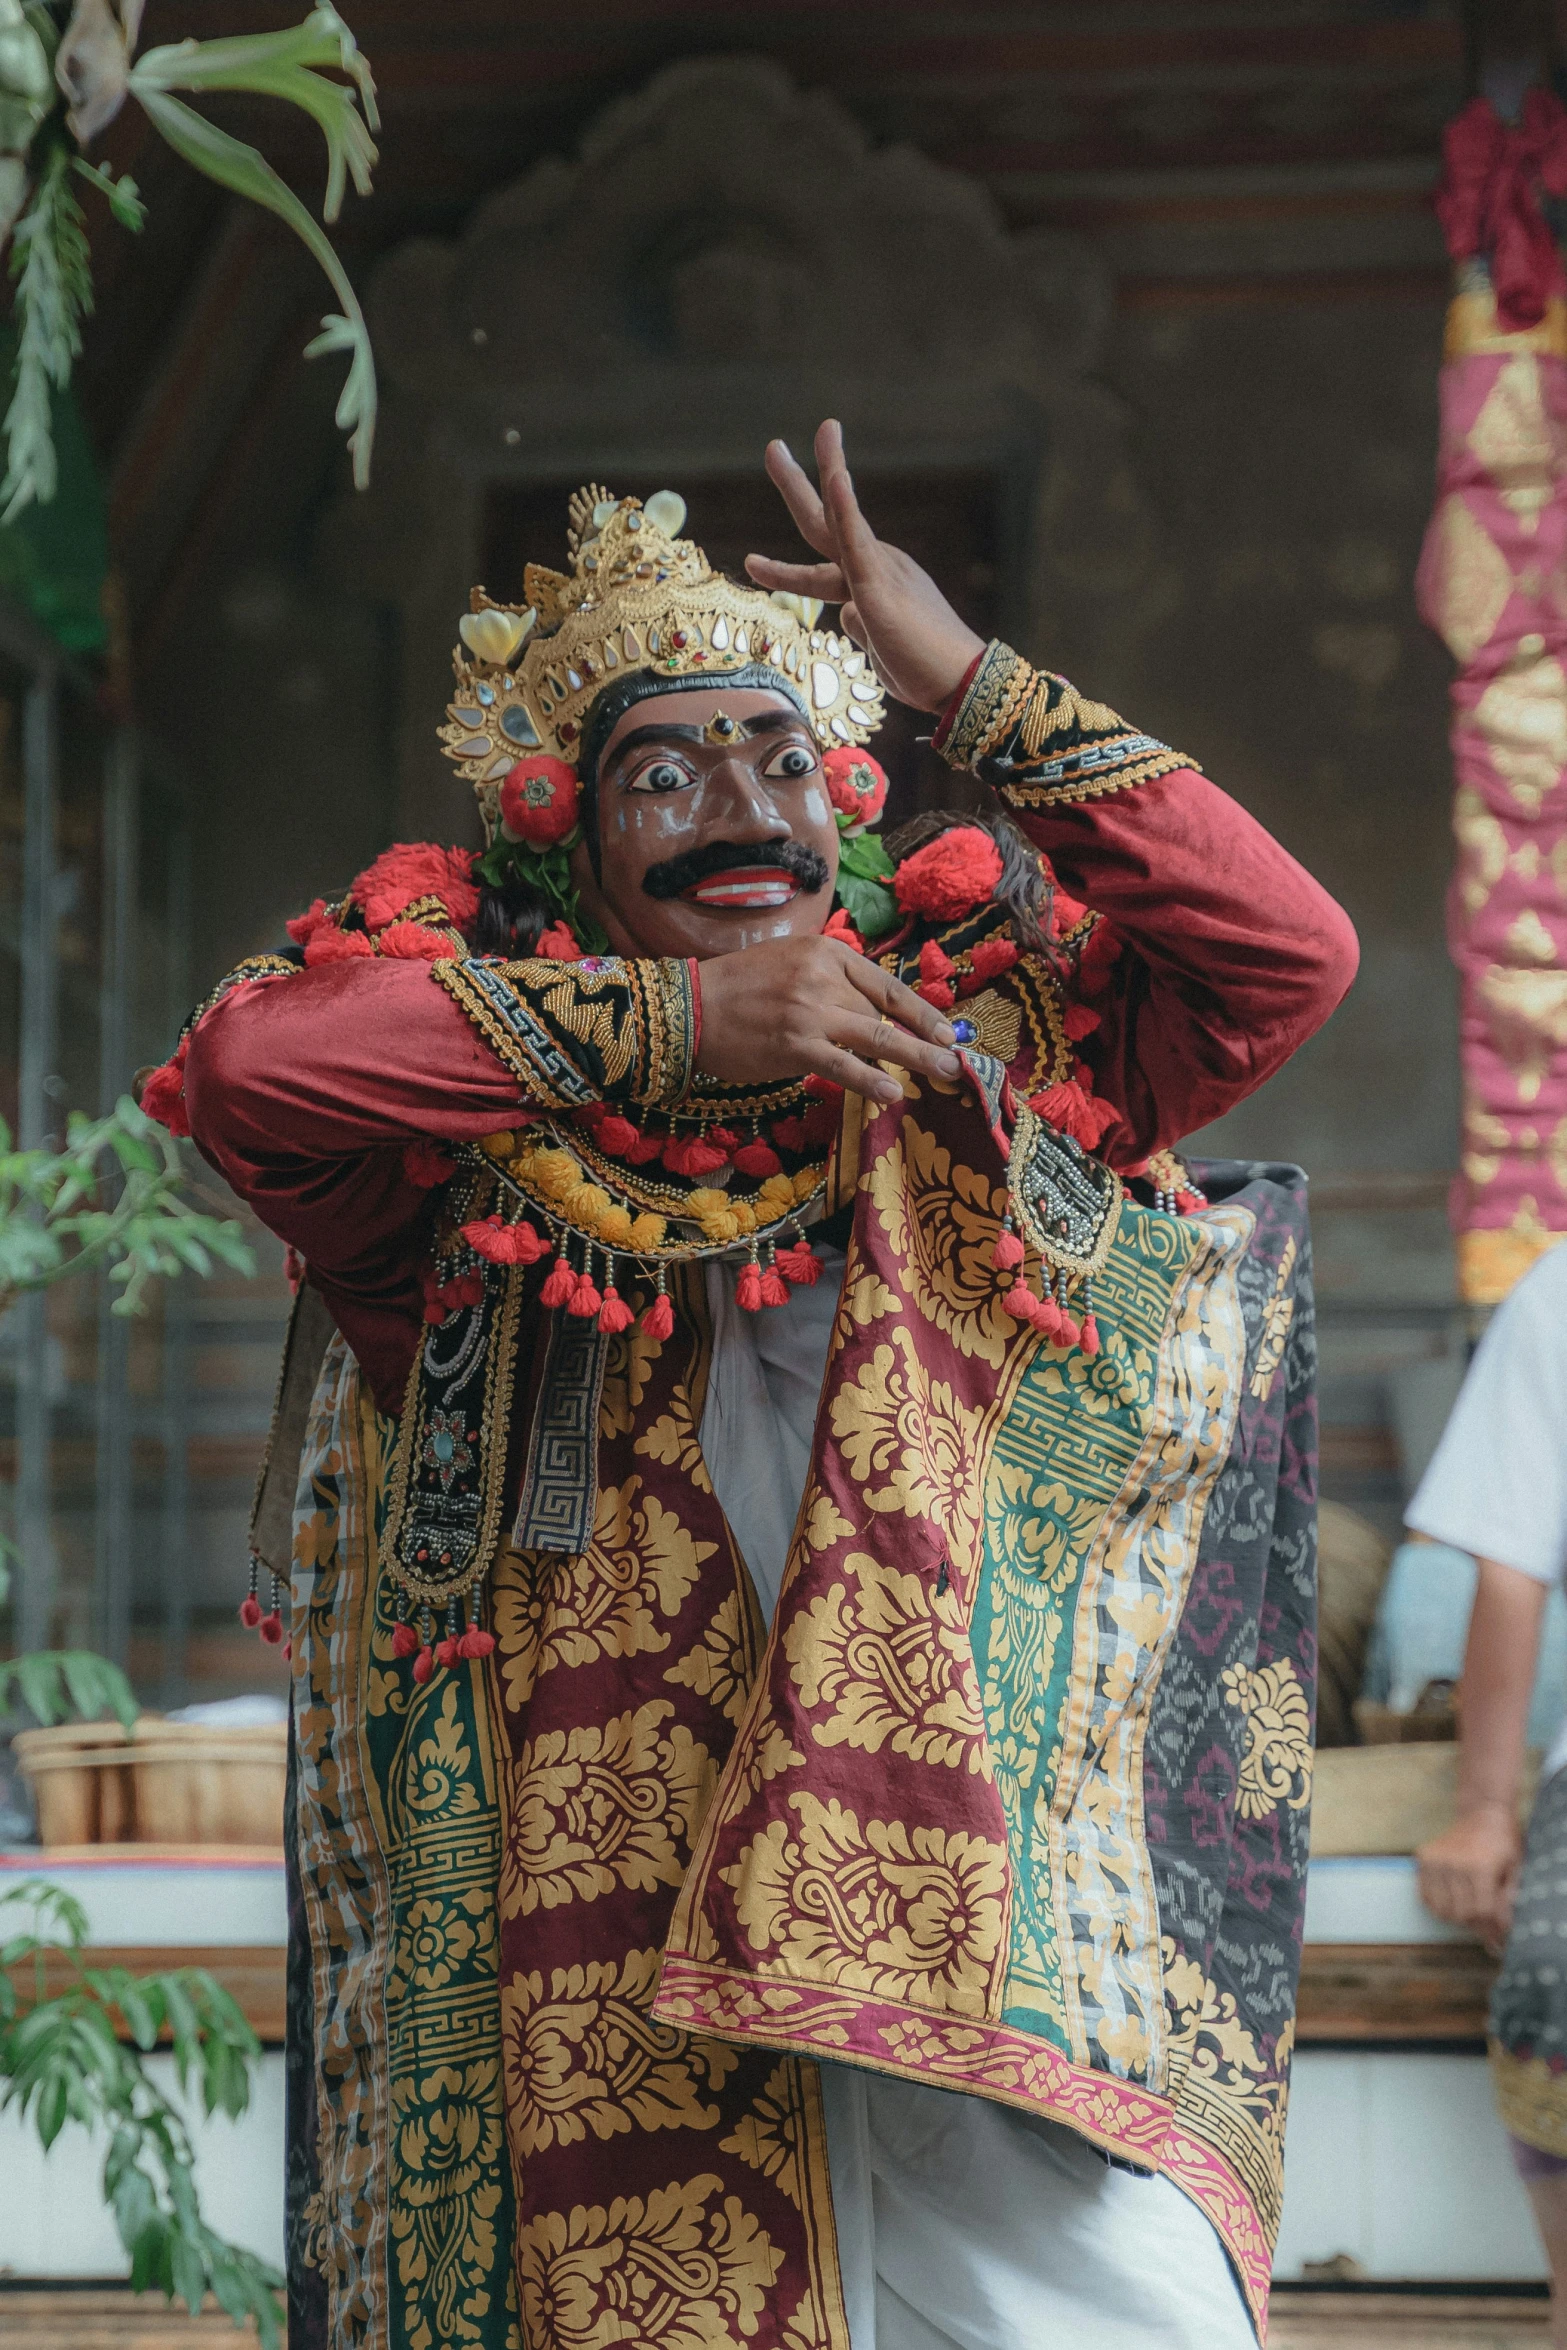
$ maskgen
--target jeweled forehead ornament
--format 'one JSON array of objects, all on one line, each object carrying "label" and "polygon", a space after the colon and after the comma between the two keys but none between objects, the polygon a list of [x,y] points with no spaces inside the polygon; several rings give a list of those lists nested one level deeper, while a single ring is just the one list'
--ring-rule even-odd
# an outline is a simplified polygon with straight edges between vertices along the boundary
[{"label": "jeweled forehead ornament", "polygon": [[473,784],[488,832],[494,837],[502,782],[519,759],[542,752],[577,764],[587,712],[604,687],[632,674],[722,678],[755,665],[773,668],[790,682],[823,749],[863,745],[884,716],[883,688],[863,650],[820,622],[820,605],[736,582],[713,570],[701,548],[682,536],[685,501],[665,489],[643,503],[588,485],[568,501],[570,570],[563,573],[529,562],[524,573],[525,605],[498,604],[477,586],[459,623],[460,644],[454,652],[455,691],[440,732],[445,754]]}]

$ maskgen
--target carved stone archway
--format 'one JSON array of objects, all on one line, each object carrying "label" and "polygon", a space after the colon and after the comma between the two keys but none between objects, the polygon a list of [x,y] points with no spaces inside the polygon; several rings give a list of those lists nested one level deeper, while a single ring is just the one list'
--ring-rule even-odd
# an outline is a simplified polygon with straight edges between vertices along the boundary
[{"label": "carved stone archway", "polygon": [[1007,524],[1001,603],[1007,629],[1025,643],[1050,633],[1053,545],[1074,547],[1073,590],[1082,589],[1081,549],[1128,533],[1121,403],[1090,378],[1111,304],[1105,271],[1083,244],[1050,231],[1009,234],[984,190],[905,147],[875,149],[834,100],[802,92],[770,63],[746,58],[678,63],[599,117],[573,162],[547,160],[482,205],[461,240],[414,239],[380,265],[368,303],[386,400],[373,490],[332,510],[322,553],[341,585],[392,605],[401,626],[397,820],[405,835],[453,828],[450,778],[434,750],[433,717],[444,702],[455,620],[479,571],[483,504],[491,484],[562,478],[665,481],[756,468],[765,440],[779,432],[804,446],[822,414],[841,416],[857,462],[879,468],[986,466],[1004,483]]}]

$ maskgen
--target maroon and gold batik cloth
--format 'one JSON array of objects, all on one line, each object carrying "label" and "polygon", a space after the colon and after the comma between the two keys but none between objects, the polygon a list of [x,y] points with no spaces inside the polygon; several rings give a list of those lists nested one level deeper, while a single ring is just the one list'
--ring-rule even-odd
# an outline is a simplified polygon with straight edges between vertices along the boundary
[{"label": "maroon and gold batik cloth", "polygon": [[[375,1572],[399,1396],[421,1338],[406,1141],[477,1138],[518,1104],[518,1071],[429,974],[391,966],[282,975],[228,995],[192,1038],[185,1082],[196,1140],[308,1260],[336,1319],[300,1462],[294,1545],[289,2267],[295,2348],[757,2344],[759,2350],[847,2350],[817,2059],[953,2089],[1058,2122],[1121,2162],[1172,2178],[1213,2221],[1260,2330],[1278,2202],[1309,1804],[1314,1566],[1313,1365],[1303,1180],[1289,1168],[1208,1166],[1203,1210],[1177,1218],[1131,1186],[1096,1291],[1101,1353],[1058,1347],[1006,1314],[991,1261],[1008,1176],[994,1114],[1004,1073],[1027,1086],[1065,1000],[1055,968],[1030,956],[994,984],[965,1078],[844,1119],[832,1175],[852,1225],[805,1493],[770,1635],[712,1486],[699,1438],[713,1340],[699,1274],[675,1282],[672,1336],[604,1339],[585,1444],[561,1474],[592,1476],[593,1538],[579,1555],[503,1546],[489,1577],[495,1654],[415,1685],[393,1652],[393,1596]],[[1328,1013],[1353,969],[1347,927],[1311,881],[1211,784],[1054,679],[997,717],[993,647],[944,735],[1004,792],[1063,879],[1111,918],[1122,943],[1085,1054],[1121,1121],[1106,1153],[1127,1169],[1250,1091]],[[547,1399],[551,1319],[536,1307],[541,1270],[506,1267],[471,1318],[475,1344],[510,1345],[514,1424]],[[518,964],[491,974],[535,1040],[562,971]],[[672,991],[642,986],[635,1017],[680,1020]]]}]

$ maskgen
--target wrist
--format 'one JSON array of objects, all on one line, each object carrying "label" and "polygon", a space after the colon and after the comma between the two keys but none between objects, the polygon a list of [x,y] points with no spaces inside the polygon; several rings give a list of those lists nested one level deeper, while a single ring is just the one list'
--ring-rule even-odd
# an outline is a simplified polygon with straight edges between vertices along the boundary
[{"label": "wrist", "polygon": [[1455,1822],[1488,1816],[1500,1816],[1516,1826],[1517,1814],[1517,1800],[1515,1795],[1509,1797],[1487,1792],[1471,1793],[1460,1791],[1455,1803]]}]

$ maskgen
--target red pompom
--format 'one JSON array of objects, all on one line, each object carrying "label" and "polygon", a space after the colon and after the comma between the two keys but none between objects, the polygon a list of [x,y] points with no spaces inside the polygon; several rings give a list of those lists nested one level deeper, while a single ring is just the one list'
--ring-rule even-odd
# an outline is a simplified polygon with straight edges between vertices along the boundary
[{"label": "red pompom", "polygon": [[500,796],[500,824],[505,837],[543,850],[565,839],[577,826],[580,786],[576,769],[557,757],[537,753],[514,764],[502,782]]},{"label": "red pompom", "polygon": [[1001,880],[1003,865],[1000,850],[989,832],[972,824],[952,827],[916,851],[897,868],[892,886],[902,911],[940,921],[956,921],[990,899]]},{"label": "red pompom", "polygon": [[415,1653],[420,1644],[418,1634],[413,1626],[405,1621],[395,1624],[392,1635],[392,1653],[400,1659]]},{"label": "red pompom", "polygon": [[610,1286],[605,1290],[597,1319],[598,1330],[605,1335],[615,1335],[630,1327],[635,1318],[633,1310],[622,1300],[614,1287]]},{"label": "red pompom", "polygon": [[1095,1148],[1106,1131],[1117,1122],[1117,1113],[1110,1105],[1087,1093],[1075,1081],[1049,1086],[1029,1097],[1030,1106],[1049,1124],[1059,1132],[1069,1135],[1088,1150]]},{"label": "red pompom", "polygon": [[760,1302],[763,1307],[771,1308],[786,1305],[789,1301],[789,1290],[785,1280],[774,1267],[770,1267],[761,1275],[760,1288]]},{"label": "red pompom", "polygon": [[777,1251],[775,1258],[775,1269],[788,1283],[813,1287],[820,1277],[822,1265],[807,1241],[802,1238],[789,1248]]},{"label": "red pompom", "polygon": [[643,1314],[641,1328],[644,1335],[656,1343],[662,1343],[672,1335],[674,1327],[674,1317],[671,1303],[667,1295],[659,1293]]},{"label": "red pompom", "polygon": [[161,1124],[174,1136],[189,1136],[190,1124],[184,1096],[182,1059],[167,1063],[154,1070],[144,1082],[140,1097],[140,1107],[149,1118]]},{"label": "red pompom", "polygon": [[1079,1343],[1082,1335],[1081,1327],[1070,1313],[1058,1307],[1057,1312],[1058,1332],[1056,1342],[1065,1346],[1073,1346]]},{"label": "red pompom", "polygon": [[926,942],[921,948],[919,958],[920,980],[927,982],[939,982],[949,980],[953,977],[955,966],[952,960],[935,940]]},{"label": "red pompom", "polygon": [[664,1139],[656,1134],[638,1133],[633,1144],[627,1147],[623,1155],[631,1165],[644,1165],[659,1157],[664,1149]]},{"label": "red pompom", "polygon": [[1004,938],[980,941],[970,951],[971,975],[976,984],[981,984],[1011,968],[1019,959],[1020,950],[1013,940]]},{"label": "red pompom", "polygon": [[487,1219],[460,1227],[461,1236],[479,1256],[490,1263],[531,1265],[544,1254],[548,1245],[531,1224],[524,1221],[507,1226],[497,1213]]},{"label": "red pompom", "polygon": [[286,920],[285,929],[290,939],[302,946],[306,945],[317,930],[332,919],[324,899],[318,897],[304,913]]},{"label": "red pompom", "polygon": [[836,1108],[841,1106],[846,1088],[841,1084],[813,1072],[806,1075],[803,1081],[803,1091],[814,1101],[829,1102]]},{"label": "red pompom", "polygon": [[955,991],[952,985],[945,981],[922,981],[916,985],[914,992],[934,1008],[944,1011],[952,1008],[955,1000]]},{"label": "red pompom", "polygon": [[753,1259],[742,1268],[736,1283],[736,1300],[740,1309],[754,1314],[761,1311],[763,1305],[761,1275],[759,1265]]},{"label": "red pompom", "polygon": [[450,1635],[437,1642],[434,1653],[436,1661],[443,1669],[449,1669],[455,1666],[461,1655],[461,1635]]},{"label": "red pompom", "polygon": [[1085,1004],[1075,1003],[1066,1007],[1063,1016],[1063,1028],[1068,1039],[1074,1042],[1081,1042],[1101,1025],[1101,1015]]},{"label": "red pompom", "polygon": [[249,1593],[241,1603],[238,1612],[239,1620],[244,1628],[253,1632],[260,1626],[263,1612],[259,1601],[254,1593]]},{"label": "red pompom", "polygon": [[608,1113],[597,1119],[592,1128],[593,1138],[598,1147],[610,1155],[618,1157],[627,1156],[639,1139],[639,1131],[633,1123],[618,1113]]},{"label": "red pompom", "polygon": [[405,1146],[402,1153],[403,1170],[409,1182],[422,1189],[433,1189],[447,1180],[455,1173],[456,1161],[439,1142],[430,1140],[411,1143]]},{"label": "red pompom", "polygon": [[776,1117],[771,1124],[770,1131],[775,1142],[780,1148],[795,1154],[802,1154],[807,1146],[807,1133],[804,1119],[798,1116]]},{"label": "red pompom", "polygon": [[1023,1263],[1025,1255],[1024,1244],[1014,1230],[1003,1229],[998,1234],[993,1251],[993,1263],[998,1270],[1006,1271],[1014,1270]]},{"label": "red pompom", "polygon": [[839,941],[856,953],[864,954],[865,940],[855,927],[844,908],[836,907],[825,925],[822,935]]},{"label": "red pompom", "polygon": [[275,1609],[262,1617],[257,1627],[260,1637],[265,1644],[272,1646],[281,1646],[285,1636],[281,1614]]},{"label": "red pompom", "polygon": [[1036,1319],[1041,1301],[1029,1288],[1021,1275],[1002,1299],[1003,1307],[1014,1319],[1032,1324]]},{"label": "red pompom", "polygon": [[304,958],[307,966],[314,967],[341,960],[370,957],[374,952],[370,938],[364,931],[345,932],[328,923],[317,930],[305,945]]},{"label": "red pompom", "polygon": [[1084,1316],[1081,1326],[1079,1342],[1084,1355],[1091,1358],[1099,1354],[1101,1343],[1096,1318],[1090,1313]]},{"label": "red pompom", "polygon": [[566,1304],[573,1296],[576,1285],[576,1275],[565,1255],[557,1256],[556,1263],[540,1290],[540,1305],[552,1310]]},{"label": "red pompom", "polygon": [[467,1659],[478,1660],[492,1653],[496,1645],[495,1636],[487,1630],[474,1626],[463,1634],[458,1643],[458,1654]]},{"label": "red pompom", "polygon": [[399,959],[432,961],[451,958],[453,952],[452,943],[418,921],[396,921],[379,933],[375,943],[378,951],[382,956]]},{"label": "red pompom", "polygon": [[564,921],[558,920],[544,930],[532,951],[539,958],[563,961],[580,960],[583,950]]},{"label": "red pompom", "polygon": [[888,778],[882,766],[864,751],[845,746],[827,751],[822,763],[830,798],[835,811],[849,818],[854,828],[875,824],[882,812],[888,791]]},{"label": "red pompom", "polygon": [[576,1279],[572,1293],[567,1302],[567,1311],[573,1316],[584,1320],[598,1315],[604,1302],[590,1272],[584,1270]]},{"label": "red pompom", "polygon": [[412,1669],[413,1680],[421,1685],[428,1682],[434,1668],[434,1659],[431,1649],[427,1646],[422,1646],[415,1657]]},{"label": "red pompom", "polygon": [[747,1177],[764,1178],[780,1171],[781,1162],[776,1151],[759,1138],[735,1150],[731,1161],[736,1170]]},{"label": "red pompom", "polygon": [[1206,1203],[1203,1195],[1188,1189],[1181,1189],[1175,1193],[1175,1202],[1178,1212],[1184,1215],[1192,1214]]},{"label": "red pompom", "polygon": [[671,1138],[663,1147],[663,1163],[668,1171],[678,1176],[702,1176],[716,1171],[727,1163],[727,1153],[705,1139],[691,1138],[687,1139]]},{"label": "red pompom", "polygon": [[713,1147],[722,1151],[729,1159],[739,1145],[740,1138],[733,1130],[721,1125],[708,1128],[706,1138]]},{"label": "red pompom", "polygon": [[349,895],[363,912],[368,929],[381,932],[418,899],[439,898],[454,928],[464,929],[476,918],[480,893],[472,878],[473,851],[458,847],[446,848],[432,842],[390,846],[353,882]]},{"label": "red pompom", "polygon": [[1076,927],[1084,918],[1088,910],[1085,904],[1057,887],[1053,892],[1051,906],[1053,929],[1058,937],[1064,935]]},{"label": "red pompom", "polygon": [[842,1093],[840,1089],[830,1097],[812,1101],[807,1108],[800,1122],[804,1143],[807,1148],[823,1146],[832,1142],[838,1134],[842,1113]]}]

